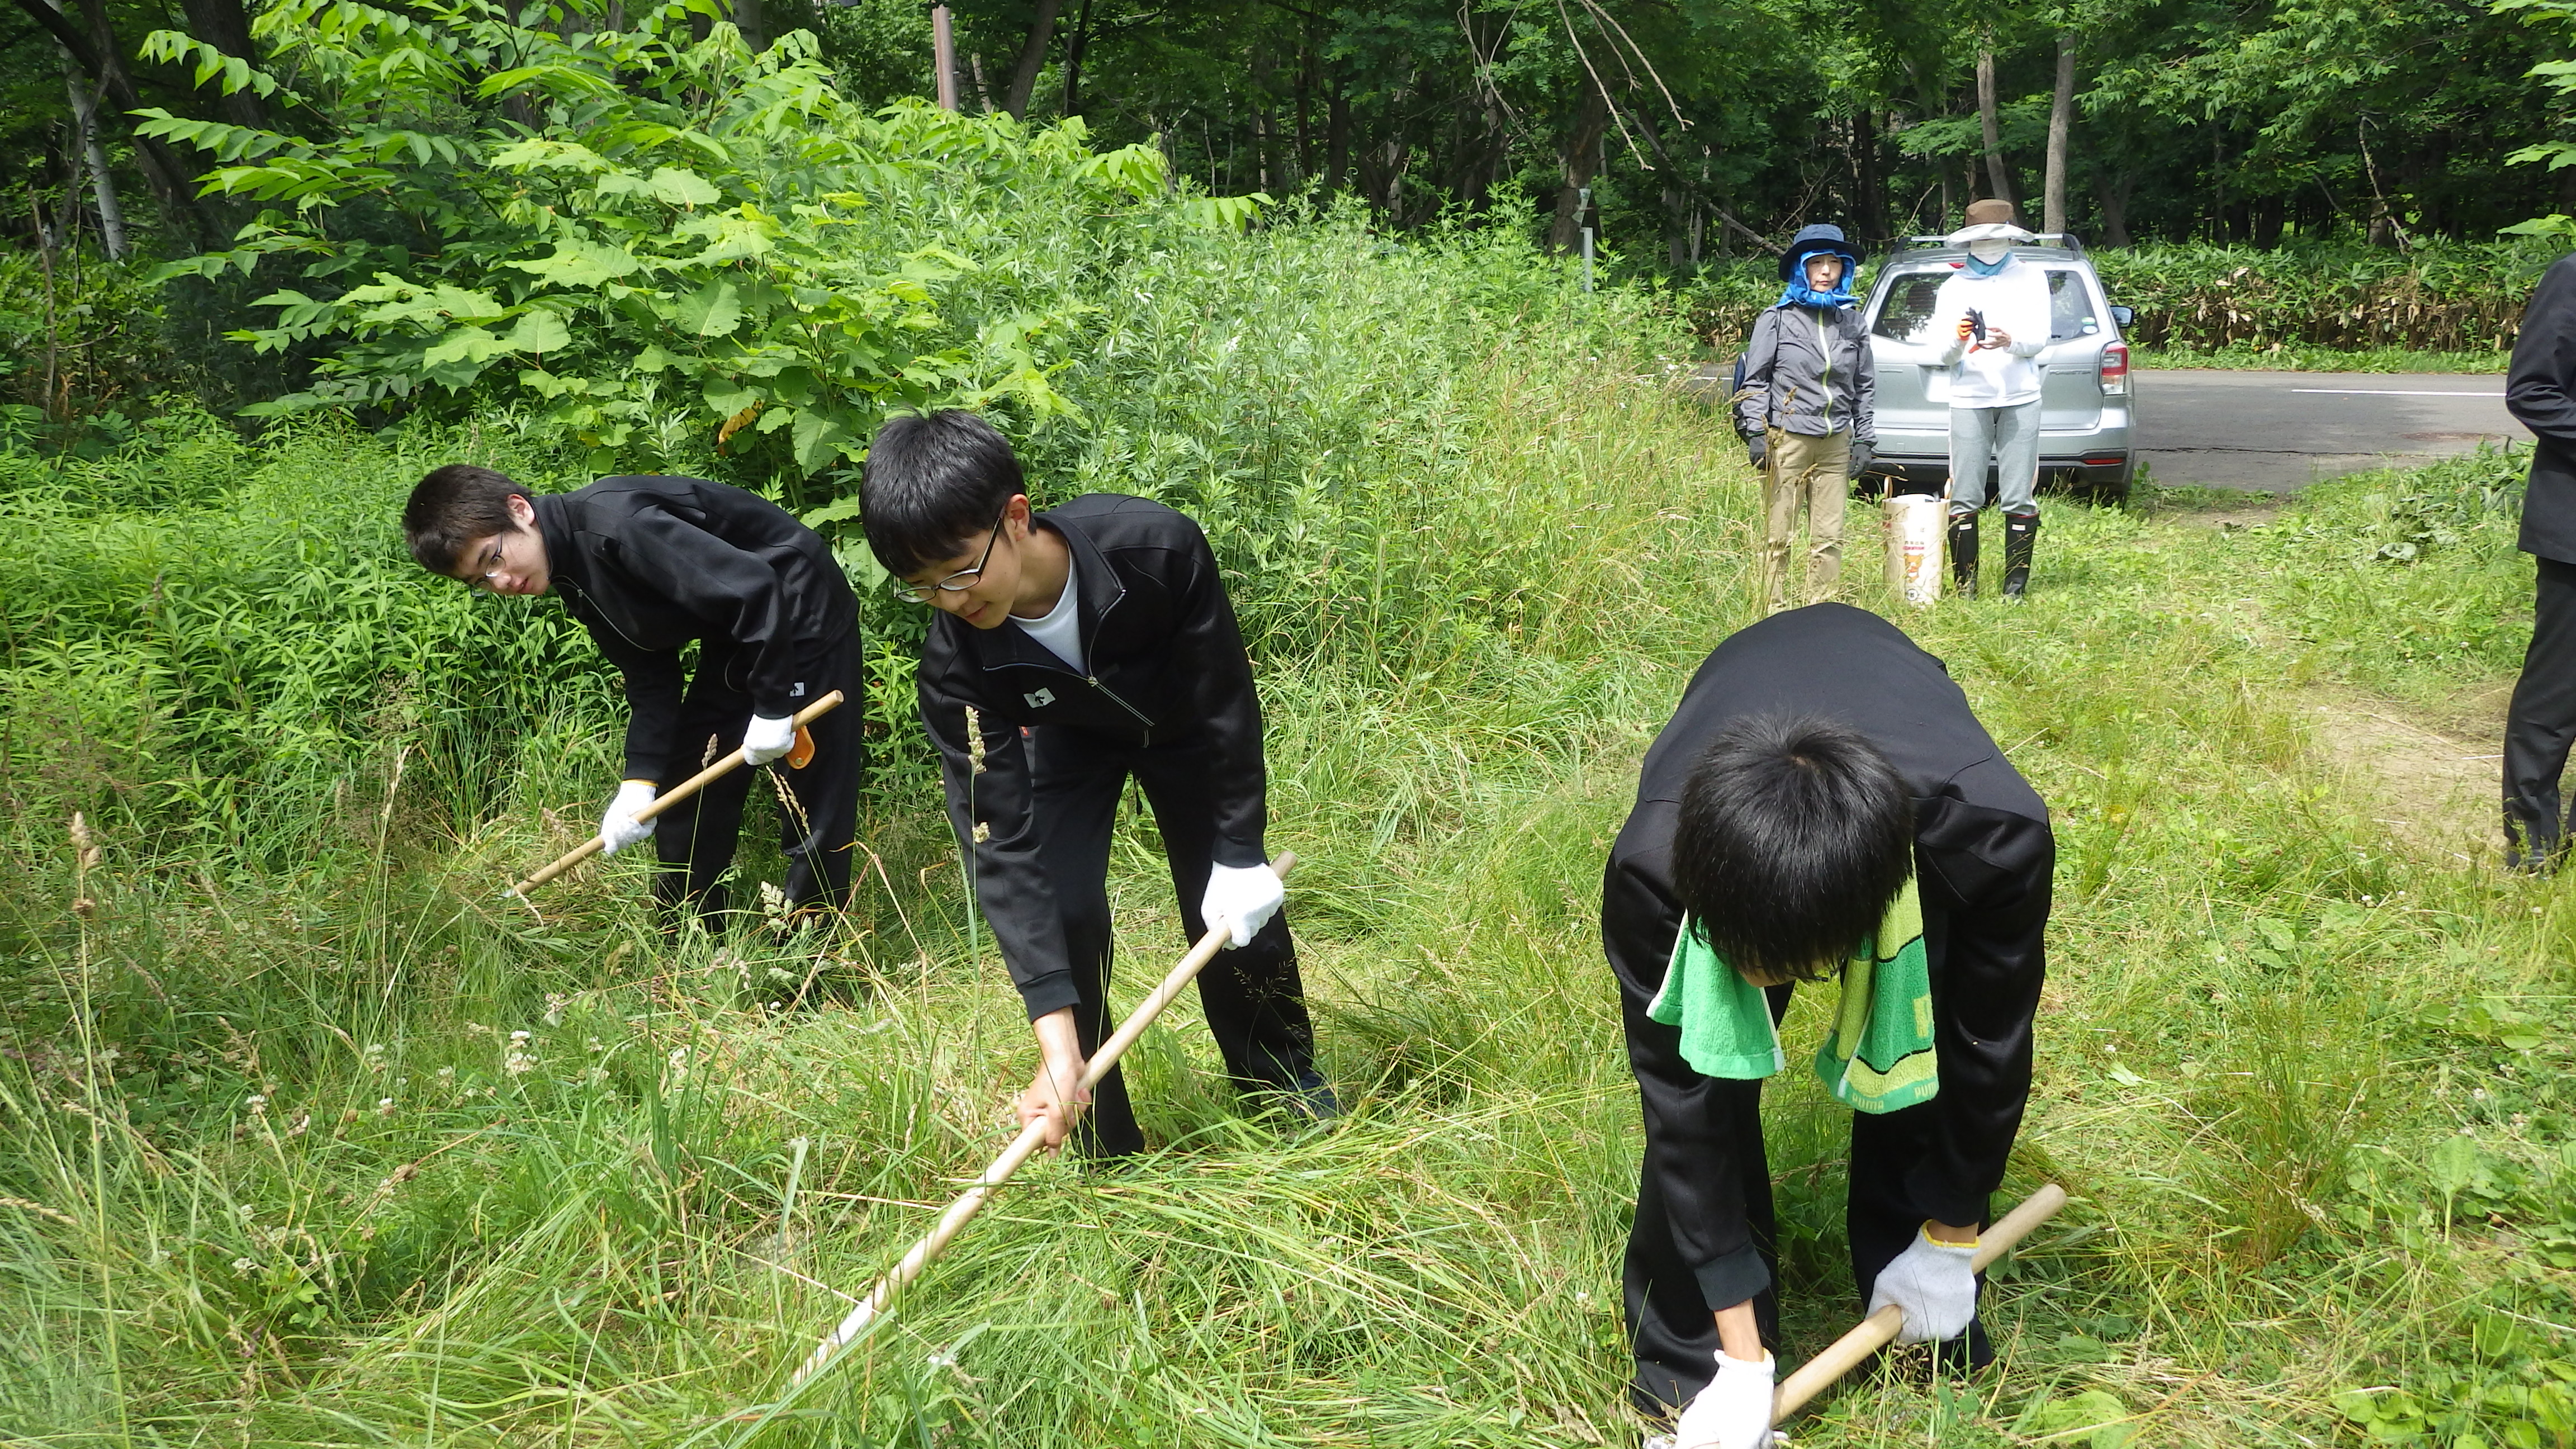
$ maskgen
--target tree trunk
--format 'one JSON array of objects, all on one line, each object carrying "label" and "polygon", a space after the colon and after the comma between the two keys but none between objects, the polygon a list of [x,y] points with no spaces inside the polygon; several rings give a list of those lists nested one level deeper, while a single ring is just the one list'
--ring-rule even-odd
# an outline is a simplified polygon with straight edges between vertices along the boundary
[{"label": "tree trunk", "polygon": [[2133,184],[2131,177],[2123,176],[2115,180],[2097,166],[2094,170],[2095,198],[2102,222],[2102,243],[2110,247],[2125,248],[2133,245],[2125,221],[2125,204]]},{"label": "tree trunk", "polygon": [[[1297,168],[1301,181],[1315,174],[1317,162],[1311,112],[1313,84],[1316,68],[1316,57],[1311,44],[1303,44],[1299,53],[1293,100]],[[1089,0],[1085,0],[1087,14]]]},{"label": "tree trunk", "polygon": [[755,54],[766,49],[765,22],[762,0],[732,0],[733,19],[746,44]]},{"label": "tree trunk", "polygon": [[1883,243],[1889,239],[1884,181],[1881,174],[1879,129],[1875,109],[1864,106],[1854,113],[1852,146],[1856,179],[1856,192],[1853,222],[1864,240],[1872,244]]},{"label": "tree trunk", "polygon": [[1051,40],[1061,0],[1038,0],[1028,39],[1022,50],[1004,108],[1016,119],[1024,119]]},{"label": "tree trunk", "polygon": [[1348,100],[1338,82],[1330,83],[1327,95],[1326,155],[1325,188],[1328,193],[1344,190],[1349,170],[1351,116]]},{"label": "tree trunk", "polygon": [[1080,114],[1079,84],[1082,64],[1091,38],[1090,24],[1093,0],[1083,0],[1068,38],[1064,66],[1063,115],[1070,117]]},{"label": "tree trunk", "polygon": [[[189,34],[230,56],[255,64],[259,61],[243,0],[181,0],[180,7]],[[252,89],[246,87],[229,96],[214,97],[211,92],[200,91],[211,100],[222,120],[253,129],[273,129],[266,102]]]},{"label": "tree trunk", "polygon": [[937,108],[952,112],[958,111],[958,80],[950,12],[946,5],[937,5],[931,11],[933,35],[934,91]]},{"label": "tree trunk", "polygon": [[1609,123],[1608,99],[1597,86],[1587,83],[1562,155],[1563,182],[1558,195],[1548,244],[1559,253],[1573,251],[1579,242],[1583,208],[1579,192],[1591,182],[1597,168],[1601,142]]},{"label": "tree trunk", "polygon": [[1255,151],[1256,190],[1271,195],[1281,189],[1274,180],[1274,160],[1278,139],[1274,122],[1271,92],[1274,68],[1267,48],[1257,40],[1250,47],[1249,60],[1252,108],[1251,119]]},{"label": "tree trunk", "polygon": [[[15,0],[19,8],[55,39],[91,82],[95,93],[119,118],[143,106],[97,0],[91,0],[86,8],[87,29],[76,25],[49,0]],[[196,197],[192,171],[164,142],[137,134],[132,137],[139,169],[175,241],[197,249],[212,244],[221,234],[206,206]]]},{"label": "tree trunk", "polygon": [[1981,132],[1991,194],[2018,208],[2011,180],[2005,163],[2001,144],[1994,58],[1990,34],[1979,47],[1976,64],[1976,81]]},{"label": "tree trunk", "polygon": [[991,91],[987,84],[979,52],[969,53],[969,76],[973,83],[983,114],[992,114],[997,109],[993,100]]},{"label": "tree trunk", "polygon": [[121,260],[129,250],[123,217],[99,131],[95,100],[70,56],[63,56],[63,66],[81,154],[90,172],[100,220],[101,239],[108,258]]},{"label": "tree trunk", "polygon": [[[1384,207],[1390,227],[1400,227],[1403,222],[1403,183],[1411,158],[1411,147],[1400,126],[1384,143]],[[1405,91],[1398,91],[1389,99],[1399,103],[1407,98]]]},{"label": "tree trunk", "polygon": [[2066,182],[2076,70],[2076,36],[2070,31],[2059,34],[2054,88],[2049,126],[2043,188],[2043,232],[2062,233],[2067,227]]}]

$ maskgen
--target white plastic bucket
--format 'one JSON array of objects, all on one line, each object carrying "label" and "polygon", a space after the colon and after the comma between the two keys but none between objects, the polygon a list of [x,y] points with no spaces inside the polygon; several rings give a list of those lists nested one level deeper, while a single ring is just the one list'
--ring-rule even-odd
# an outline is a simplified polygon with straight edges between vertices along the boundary
[{"label": "white plastic bucket", "polygon": [[1886,554],[1886,584],[1890,595],[1916,607],[1932,604],[1941,595],[1944,576],[1944,543],[1948,509],[1945,498],[1915,494],[1893,494],[1882,501]]}]

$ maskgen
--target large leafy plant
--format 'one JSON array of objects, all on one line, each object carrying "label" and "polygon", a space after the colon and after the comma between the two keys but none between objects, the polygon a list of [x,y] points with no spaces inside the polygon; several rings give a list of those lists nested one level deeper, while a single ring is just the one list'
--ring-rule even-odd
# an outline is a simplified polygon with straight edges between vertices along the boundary
[{"label": "large leafy plant", "polygon": [[1163,200],[1170,189],[1160,153],[1143,146],[1093,155],[1078,121],[1031,133],[1006,118],[960,117],[908,102],[867,115],[838,94],[809,34],[795,31],[757,54],[707,0],[667,3],[618,30],[573,7],[536,7],[516,16],[488,0],[440,0],[399,13],[345,0],[277,0],[253,21],[258,59],[224,55],[177,31],[152,35],[146,54],[193,65],[198,85],[259,91],[312,133],[262,130],[147,111],[144,130],[211,155],[204,190],[267,204],[226,249],[172,264],[165,274],[293,266],[300,276],[265,299],[275,324],[233,334],[263,351],[332,341],[307,390],[261,406],[269,412],[397,400],[500,403],[539,429],[587,443],[594,470],[654,463],[707,441],[801,478],[847,459],[887,405],[1012,400],[1036,418],[1071,410],[1048,379],[1082,310],[1062,289],[1026,289],[977,277],[976,240],[1001,233],[991,221],[943,227],[939,192],[963,190],[1015,210],[1078,214],[1098,231],[1151,223],[1240,226],[1246,206]]}]

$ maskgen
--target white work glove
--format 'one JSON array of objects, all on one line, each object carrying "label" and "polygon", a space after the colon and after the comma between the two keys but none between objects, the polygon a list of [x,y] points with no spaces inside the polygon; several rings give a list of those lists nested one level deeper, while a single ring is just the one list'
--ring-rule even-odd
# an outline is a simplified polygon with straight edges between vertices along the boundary
[{"label": "white work glove", "polygon": [[651,837],[656,829],[653,822],[635,820],[635,813],[654,802],[658,789],[652,782],[629,780],[624,782],[607,808],[600,825],[599,834],[604,841],[603,854],[611,854]]},{"label": "white work glove", "polygon": [[1239,947],[1247,945],[1284,903],[1284,883],[1267,864],[1241,868],[1214,864],[1203,896],[1201,914],[1203,923],[1211,928],[1223,921],[1230,926],[1230,946]]},{"label": "white work glove", "polygon": [[767,764],[788,755],[794,747],[796,727],[793,717],[765,717],[756,715],[751,718],[744,737],[743,752],[746,763],[755,767]]},{"label": "white work glove", "polygon": [[1738,1361],[1721,1351],[1716,1354],[1717,1374],[1685,1407],[1678,1420],[1672,1442],[1674,1449],[1767,1449],[1774,1443],[1771,1431],[1774,1390],[1775,1360],[1767,1351],[1759,1362]]},{"label": "white work glove", "polygon": [[1868,1308],[1871,1313],[1892,1302],[1905,1316],[1898,1343],[1946,1342],[1966,1332],[1975,1315],[1977,1286],[1972,1262],[1977,1245],[1940,1242],[1918,1229],[1917,1240],[1878,1274]]}]

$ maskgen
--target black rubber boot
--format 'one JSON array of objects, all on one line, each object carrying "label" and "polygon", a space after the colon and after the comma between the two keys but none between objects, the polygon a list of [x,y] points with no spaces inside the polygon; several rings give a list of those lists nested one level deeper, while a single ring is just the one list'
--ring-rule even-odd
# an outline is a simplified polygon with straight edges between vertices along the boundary
[{"label": "black rubber boot", "polygon": [[2039,517],[2036,513],[2028,515],[2008,515],[2006,522],[2005,557],[2006,567],[2002,594],[2009,599],[2021,599],[2026,593],[2036,536],[2039,529]]},{"label": "black rubber boot", "polygon": [[1978,514],[1954,515],[1949,521],[1947,540],[1955,591],[1961,598],[1976,598],[1980,534]]}]

